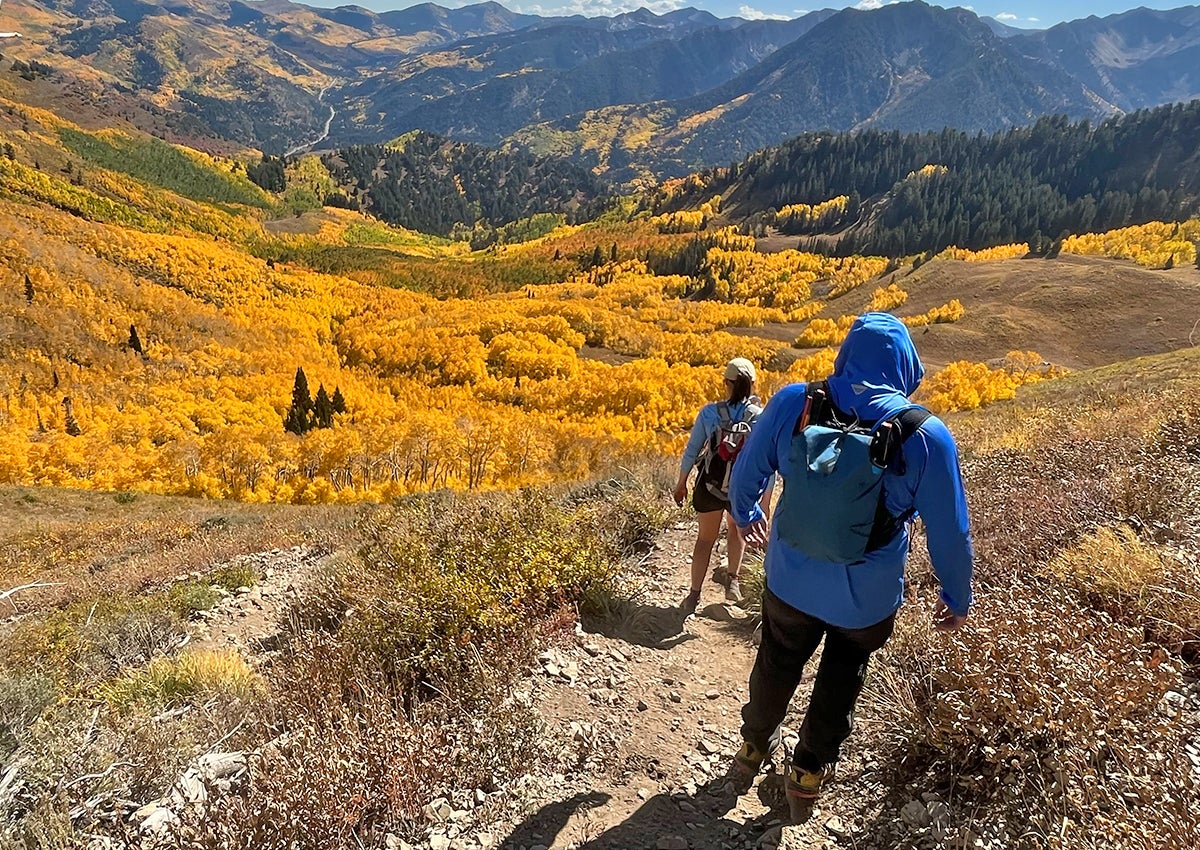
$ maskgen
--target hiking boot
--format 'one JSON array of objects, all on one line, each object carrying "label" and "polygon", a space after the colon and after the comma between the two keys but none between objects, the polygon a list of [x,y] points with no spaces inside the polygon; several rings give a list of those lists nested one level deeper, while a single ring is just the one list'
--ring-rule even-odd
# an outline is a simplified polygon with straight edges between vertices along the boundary
[{"label": "hiking boot", "polygon": [[785,780],[785,789],[790,812],[793,822],[802,822],[810,815],[813,804],[820,794],[824,786],[832,780],[835,769],[834,765],[830,765],[817,772],[813,772],[794,766],[789,770]]},{"label": "hiking boot", "polygon": [[728,603],[740,604],[744,599],[740,587],[740,583],[738,577],[730,577],[725,592],[725,598]]},{"label": "hiking boot", "polygon": [[701,591],[690,591],[680,605],[680,609],[687,615],[692,615],[696,612],[700,598]]},{"label": "hiking boot", "polygon": [[759,772],[764,762],[770,754],[770,750],[764,751],[759,750],[756,746],[748,741],[744,741],[741,747],[734,756],[731,765],[731,771],[752,778]]}]

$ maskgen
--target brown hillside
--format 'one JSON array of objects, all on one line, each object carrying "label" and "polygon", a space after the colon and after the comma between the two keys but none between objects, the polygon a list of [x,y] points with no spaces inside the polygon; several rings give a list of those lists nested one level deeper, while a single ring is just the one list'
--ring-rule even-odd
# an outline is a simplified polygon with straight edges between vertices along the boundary
[{"label": "brown hillside", "polygon": [[[1150,354],[1163,353],[1190,346],[1189,336],[1200,317],[1200,273],[1193,268],[1179,268],[1168,271],[1145,269],[1125,260],[1065,255],[1055,260],[1013,260],[978,262],[937,259],[913,271],[903,270],[830,301],[821,316],[834,318],[864,311],[875,289],[892,281],[910,294],[907,302],[895,311],[900,316],[917,315],[957,297],[967,310],[960,322],[916,328],[913,333],[926,366],[936,368],[956,360],[985,361],[1003,356],[1012,349],[1035,350],[1049,361],[1073,369],[1091,368]],[[791,341],[806,327],[803,322],[752,329],[755,336]]]}]

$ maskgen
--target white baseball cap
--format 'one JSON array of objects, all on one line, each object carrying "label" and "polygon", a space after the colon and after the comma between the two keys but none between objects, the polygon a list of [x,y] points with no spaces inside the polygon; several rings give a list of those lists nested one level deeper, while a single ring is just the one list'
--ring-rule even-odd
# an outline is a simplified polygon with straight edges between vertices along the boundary
[{"label": "white baseball cap", "polygon": [[724,378],[729,381],[734,381],[740,376],[745,376],[752,382],[756,380],[756,371],[754,366],[747,358],[733,358],[727,365],[724,374]]}]

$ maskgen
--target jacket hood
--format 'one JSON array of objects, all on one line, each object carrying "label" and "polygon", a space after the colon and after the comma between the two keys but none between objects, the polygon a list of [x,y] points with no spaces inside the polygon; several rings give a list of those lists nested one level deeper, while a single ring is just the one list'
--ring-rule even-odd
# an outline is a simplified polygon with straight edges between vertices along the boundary
[{"label": "jacket hood", "polygon": [[835,360],[834,371],[828,382],[834,403],[843,411],[854,414],[864,421],[876,421],[910,405],[908,398],[920,385],[924,371],[908,329],[900,320],[888,313],[873,312],[863,314],[856,319],[840,349]]}]

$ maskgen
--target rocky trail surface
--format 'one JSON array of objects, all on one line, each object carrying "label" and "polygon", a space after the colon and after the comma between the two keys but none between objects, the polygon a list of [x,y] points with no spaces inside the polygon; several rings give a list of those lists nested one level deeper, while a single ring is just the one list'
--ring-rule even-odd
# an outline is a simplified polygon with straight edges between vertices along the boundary
[{"label": "rocky trail surface", "polygon": [[[890,787],[868,746],[870,722],[865,717],[843,760],[836,790],[813,809],[807,823],[787,827],[781,763],[766,768],[748,791],[727,777],[728,764],[740,743],[740,714],[754,657],[754,617],[724,602],[723,588],[709,581],[696,616],[685,618],[676,606],[686,592],[694,525],[686,522],[665,533],[639,572],[645,590],[638,603],[599,623],[583,622],[572,640],[543,653],[534,672],[533,696],[549,729],[579,746],[585,757],[580,770],[538,779],[527,800],[525,817],[478,832],[458,826],[450,800],[444,812],[431,811],[429,847],[453,850],[499,847],[514,850],[712,850],[721,848],[854,847],[935,846],[951,836],[950,811],[940,795],[930,789]],[[802,715],[792,714],[785,725],[785,750],[793,746]],[[794,705],[803,707],[810,691],[815,664],[810,664]],[[959,846],[973,847],[975,836],[955,833]]]},{"label": "rocky trail surface", "polygon": [[[519,700],[534,707],[542,719],[554,773],[535,772],[493,789],[455,788],[426,807],[424,840],[416,844],[388,835],[387,850],[729,850],[808,848],[999,848],[1021,845],[1000,823],[980,823],[979,813],[954,798],[954,777],[916,779],[900,777],[880,731],[889,711],[867,692],[860,703],[855,731],[844,751],[837,780],[800,825],[787,824],[781,762],[769,764],[748,790],[727,777],[728,764],[740,743],[740,714],[754,657],[754,616],[723,601],[723,587],[708,581],[697,615],[685,618],[676,605],[686,592],[694,523],[682,523],[666,532],[628,580],[642,589],[634,602],[618,605],[601,620],[585,621],[540,655],[524,681]],[[238,589],[194,625],[192,645],[234,648],[259,661],[268,658],[277,646],[285,602],[323,562],[325,551],[297,547],[249,556],[262,581],[254,587]],[[1179,721],[1200,726],[1200,682],[1192,682],[1187,694],[1174,694],[1166,710]],[[784,753],[793,747],[816,667],[816,659],[809,666],[784,728]],[[1192,758],[1200,771],[1200,748]]]}]

